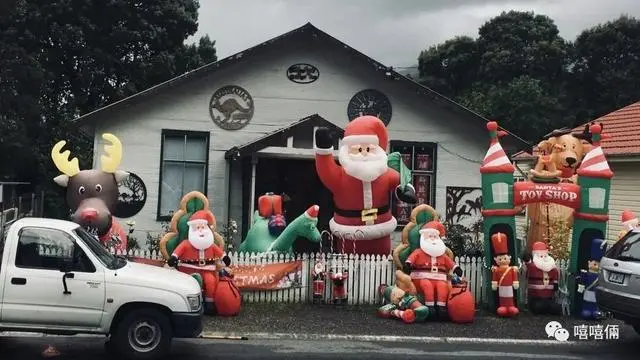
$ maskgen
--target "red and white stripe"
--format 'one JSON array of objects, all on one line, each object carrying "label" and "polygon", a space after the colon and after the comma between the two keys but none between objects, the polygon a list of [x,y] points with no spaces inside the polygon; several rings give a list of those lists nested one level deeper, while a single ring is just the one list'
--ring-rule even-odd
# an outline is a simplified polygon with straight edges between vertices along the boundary
[{"label": "red and white stripe", "polygon": [[585,171],[589,171],[594,172],[611,170],[601,147],[594,147],[591,151],[587,153],[581,163],[580,170]]},{"label": "red and white stripe", "polygon": [[491,145],[483,161],[482,167],[486,168],[493,167],[497,167],[505,165],[511,164],[507,156],[499,142],[495,142],[491,144]]}]

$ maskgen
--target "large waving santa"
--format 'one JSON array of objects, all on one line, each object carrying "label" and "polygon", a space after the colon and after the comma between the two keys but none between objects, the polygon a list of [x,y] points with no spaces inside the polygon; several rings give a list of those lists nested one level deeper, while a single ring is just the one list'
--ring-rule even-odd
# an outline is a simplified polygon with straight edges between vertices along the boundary
[{"label": "large waving santa", "polygon": [[392,191],[401,202],[416,203],[415,189],[410,184],[400,187],[400,173],[388,167],[387,160],[388,134],[384,122],[373,116],[361,116],[347,124],[339,151],[339,165],[335,162],[333,154],[333,137],[327,128],[316,129],[315,140],[316,154],[315,158],[317,172],[321,181],[332,193],[335,206],[334,215],[330,222],[330,229],[338,239],[338,246],[345,249],[355,249],[355,253],[389,255],[391,251],[391,240],[390,235],[396,228],[397,222],[390,209],[390,195]]},{"label": "large waving santa", "polygon": [[[182,272],[201,277],[205,301],[205,310],[208,312],[214,312],[214,300],[219,278],[218,277],[218,271],[222,270],[224,266],[222,259],[224,255],[222,249],[215,244],[213,232],[211,228],[215,223],[215,219],[212,213],[207,210],[201,210],[194,213],[189,219],[187,223],[189,227],[188,238],[180,242],[167,262],[169,266],[177,267]],[[180,266],[177,265],[180,260]]]},{"label": "large waving santa", "polygon": [[461,278],[463,271],[446,253],[447,248],[442,239],[445,235],[445,229],[441,222],[436,221],[432,221],[425,224],[420,231],[420,247],[412,252],[408,257],[405,263],[404,272],[410,274],[411,278],[417,289],[423,293],[424,297],[424,303],[429,309],[431,314],[435,314],[435,308],[437,305],[437,313],[439,318],[448,318],[448,313],[447,304],[449,293],[449,281],[448,276],[454,274]]}]

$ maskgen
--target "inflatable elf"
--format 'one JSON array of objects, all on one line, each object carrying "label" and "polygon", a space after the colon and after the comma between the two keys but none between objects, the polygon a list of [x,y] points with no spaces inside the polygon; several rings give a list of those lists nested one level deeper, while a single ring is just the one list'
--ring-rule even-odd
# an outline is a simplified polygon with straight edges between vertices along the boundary
[{"label": "inflatable elf", "polygon": [[582,269],[578,277],[579,279],[578,292],[582,294],[582,305],[581,318],[588,320],[594,320],[599,319],[602,315],[596,303],[595,288],[597,281],[600,261],[604,253],[604,247],[605,243],[603,239],[593,239],[591,245],[590,257],[588,261],[588,269]]},{"label": "inflatable elf", "polygon": [[410,276],[397,269],[396,274],[396,282],[395,286],[389,286],[383,285],[381,291],[384,299],[387,303],[378,309],[378,316],[388,318],[392,317],[400,319],[405,323],[412,323],[416,321],[421,322],[427,319],[429,315],[429,309],[418,300],[416,288],[412,281]]},{"label": "inflatable elf", "polygon": [[334,215],[329,224],[331,231],[339,237],[337,248],[355,248],[359,254],[387,255],[391,253],[391,234],[396,230],[397,222],[390,209],[390,194],[394,193],[398,200],[413,204],[417,202],[415,190],[411,184],[411,171],[401,162],[399,153],[387,154],[389,139],[385,124],[379,119],[373,116],[362,116],[353,120],[346,126],[338,158],[340,165],[336,164],[333,153],[335,140],[327,128],[318,128],[315,134],[315,160],[317,173],[321,181],[328,190],[332,192],[335,206]]},{"label": "inflatable elf", "polygon": [[492,290],[498,292],[499,301],[499,305],[496,312],[498,316],[505,317],[511,317],[519,314],[519,309],[515,306],[513,290],[519,288],[518,268],[511,265],[511,257],[508,252],[508,247],[507,236],[503,233],[498,232],[491,236],[491,241],[494,252],[494,260],[497,266],[492,266],[491,270],[492,274],[492,283],[491,281]]}]

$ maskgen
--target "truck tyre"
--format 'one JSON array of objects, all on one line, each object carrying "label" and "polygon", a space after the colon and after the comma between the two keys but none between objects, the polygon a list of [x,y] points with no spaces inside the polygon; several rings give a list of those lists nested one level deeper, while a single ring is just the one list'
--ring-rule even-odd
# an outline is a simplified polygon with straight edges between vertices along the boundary
[{"label": "truck tyre", "polygon": [[633,328],[638,335],[640,335],[640,323],[636,324],[635,325],[634,323]]},{"label": "truck tyre", "polygon": [[116,326],[106,346],[112,348],[110,352],[116,352],[121,356],[127,359],[134,360],[144,360],[159,359],[167,355],[170,350],[172,338],[172,330],[170,321],[164,313],[152,308],[142,308],[133,310],[124,315]]}]

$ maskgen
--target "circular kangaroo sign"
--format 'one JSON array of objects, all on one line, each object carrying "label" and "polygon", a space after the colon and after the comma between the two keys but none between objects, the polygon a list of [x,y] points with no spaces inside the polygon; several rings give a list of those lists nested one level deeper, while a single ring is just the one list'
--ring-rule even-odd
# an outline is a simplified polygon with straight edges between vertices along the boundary
[{"label": "circular kangaroo sign", "polygon": [[287,70],[287,76],[290,81],[301,84],[309,84],[315,82],[319,77],[319,70],[315,66],[308,64],[303,63],[299,63],[290,66]]},{"label": "circular kangaroo sign", "polygon": [[244,89],[238,86],[230,85],[219,89],[212,95],[209,106],[209,112],[214,123],[219,127],[226,130],[239,130],[248,124],[252,118],[254,113],[254,104],[251,95]]},{"label": "circular kangaroo sign", "polygon": [[146,186],[141,178],[136,174],[130,172],[128,177],[125,180],[118,184],[119,195],[118,202],[116,205],[116,213],[113,215],[119,218],[129,218],[134,216],[140,212],[146,203],[147,193]]}]

